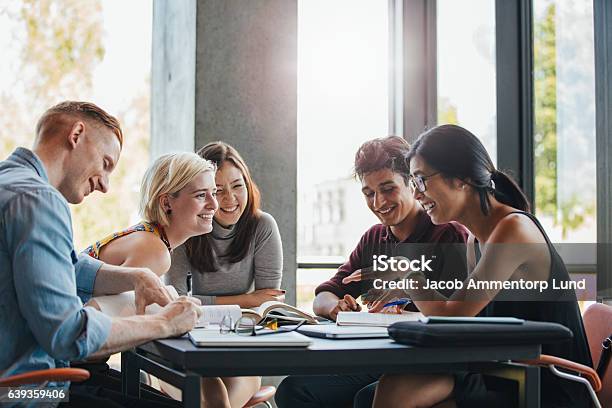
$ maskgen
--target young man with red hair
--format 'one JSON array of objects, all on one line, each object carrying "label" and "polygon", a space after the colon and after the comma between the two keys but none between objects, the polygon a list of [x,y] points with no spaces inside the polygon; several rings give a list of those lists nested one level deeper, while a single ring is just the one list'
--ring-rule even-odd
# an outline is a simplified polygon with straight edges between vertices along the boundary
[{"label": "young man with red hair", "polygon": [[[367,293],[367,301],[371,302],[372,286],[358,282],[343,284],[342,280],[357,270],[371,268],[373,264],[373,256],[385,254],[392,256],[401,248],[422,250],[428,247],[444,250],[444,256],[434,257],[428,278],[437,281],[463,280],[466,275],[465,261],[462,256],[462,251],[452,244],[464,244],[467,239],[467,230],[457,223],[434,225],[425,211],[414,199],[409,184],[409,164],[406,159],[411,146],[403,139],[393,136],[366,141],[355,154],[354,173],[361,183],[362,192],[368,207],[380,221],[364,233],[357,246],[350,255],[348,261],[341,266],[333,277],[316,288],[313,309],[320,316],[335,320],[339,311],[360,311],[361,307],[355,299]],[[372,406],[375,385],[381,373],[355,375],[297,376],[287,377],[279,386],[275,399],[279,408],[355,406]]]}]

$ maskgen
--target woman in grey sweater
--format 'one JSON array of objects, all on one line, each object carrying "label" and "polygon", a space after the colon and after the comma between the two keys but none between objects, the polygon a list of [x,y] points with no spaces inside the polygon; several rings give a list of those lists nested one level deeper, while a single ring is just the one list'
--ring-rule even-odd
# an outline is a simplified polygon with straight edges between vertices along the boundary
[{"label": "woman in grey sweater", "polygon": [[[192,295],[200,299],[203,304],[237,304],[244,308],[256,307],[269,300],[284,301],[284,291],[280,289],[283,259],[281,239],[277,225],[273,217],[259,209],[260,194],[243,159],[234,148],[224,142],[214,142],[208,144],[198,151],[199,156],[216,163],[218,168],[215,178],[219,208],[213,219],[213,228],[211,233],[194,237],[173,252],[171,266],[165,277],[166,282],[174,286],[180,294],[188,294],[187,275],[192,275]],[[231,406],[242,406],[259,387],[260,377],[233,377],[221,379],[226,386]]]}]

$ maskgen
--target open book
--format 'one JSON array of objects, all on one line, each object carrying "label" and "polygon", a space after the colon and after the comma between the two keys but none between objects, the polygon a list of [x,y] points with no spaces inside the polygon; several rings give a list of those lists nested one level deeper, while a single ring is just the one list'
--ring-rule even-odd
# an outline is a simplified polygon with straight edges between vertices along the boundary
[{"label": "open book", "polygon": [[298,322],[304,320],[309,324],[318,324],[318,322],[314,316],[291,305],[276,301],[269,301],[262,303],[259,307],[252,309],[242,309],[242,316],[251,317],[258,323],[260,323],[267,318],[275,318],[279,320],[295,321]]},{"label": "open book", "polygon": [[342,326],[374,326],[387,327],[396,322],[409,321],[418,321],[420,317],[424,317],[422,313],[418,312],[411,312],[405,311],[400,314],[379,313],[359,312],[344,312],[342,311],[338,313],[336,321],[337,325]]}]

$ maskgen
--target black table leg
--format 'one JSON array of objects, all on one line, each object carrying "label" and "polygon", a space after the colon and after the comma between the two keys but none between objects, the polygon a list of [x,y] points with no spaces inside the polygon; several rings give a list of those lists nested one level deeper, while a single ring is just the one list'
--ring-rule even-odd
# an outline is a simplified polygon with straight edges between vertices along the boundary
[{"label": "black table leg", "polygon": [[201,376],[192,374],[187,374],[184,380],[182,392],[182,400],[184,408],[199,408],[201,399]]},{"label": "black table leg", "polygon": [[519,382],[520,407],[529,408],[540,408],[540,367],[536,366],[525,366],[523,373],[524,373],[523,380]]},{"label": "black table leg", "polygon": [[533,366],[517,363],[508,362],[506,363],[483,363],[471,364],[469,371],[478,372],[491,376],[512,380],[518,382],[518,408],[540,408],[540,368],[537,366]]},{"label": "black table leg", "polygon": [[132,350],[128,350],[121,353],[121,362],[122,384],[122,391],[124,395],[140,398],[140,370],[138,362],[138,358]]}]

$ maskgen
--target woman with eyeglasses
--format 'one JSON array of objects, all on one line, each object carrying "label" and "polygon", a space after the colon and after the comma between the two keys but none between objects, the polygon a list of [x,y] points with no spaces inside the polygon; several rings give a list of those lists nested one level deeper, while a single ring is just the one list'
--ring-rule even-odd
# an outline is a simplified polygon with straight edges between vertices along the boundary
[{"label": "woman with eyeglasses", "polygon": [[[530,320],[560,323],[573,331],[572,342],[542,345],[542,353],[564,358],[589,366],[591,361],[579,308],[573,290],[554,290],[552,282],[570,281],[567,270],[538,220],[529,212],[529,204],[524,194],[509,176],[495,168],[483,145],[472,133],[458,126],[444,125],[432,129],[421,135],[412,147],[409,155],[411,180],[414,196],[436,225],[455,221],[465,225],[472,234],[467,256],[471,271],[461,290],[456,290],[449,299],[432,289],[424,289],[427,281],[417,272],[412,272],[406,277],[420,282],[417,289],[407,289],[407,293],[426,316],[509,316]],[[435,374],[383,375],[376,390],[374,407],[466,407],[515,406],[516,395],[502,387],[494,388],[488,378],[480,374],[464,372],[453,374]],[[547,370],[541,370],[541,402],[543,407],[588,407],[591,403],[584,385],[555,377]],[[522,290],[468,289],[468,282],[507,281],[545,281],[549,283],[548,289],[540,294]],[[357,281],[368,277],[359,271],[344,279],[345,283]]]},{"label": "woman with eyeglasses", "polygon": [[[283,260],[281,238],[276,222],[271,215],[260,210],[260,193],[244,160],[234,147],[219,141],[207,144],[197,152],[199,156],[218,165],[215,180],[219,209],[214,215],[211,233],[192,237],[172,254],[172,264],[165,278],[167,283],[172,284],[180,294],[188,294],[187,279],[191,275],[193,296],[201,300],[202,304],[237,304],[244,308],[257,307],[267,301],[284,301],[284,291],[280,289]],[[260,387],[260,377],[225,377],[221,379],[227,391],[231,407],[242,407]]]}]

